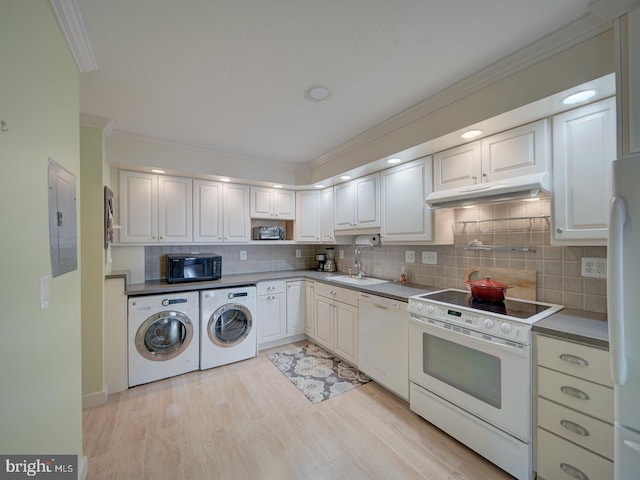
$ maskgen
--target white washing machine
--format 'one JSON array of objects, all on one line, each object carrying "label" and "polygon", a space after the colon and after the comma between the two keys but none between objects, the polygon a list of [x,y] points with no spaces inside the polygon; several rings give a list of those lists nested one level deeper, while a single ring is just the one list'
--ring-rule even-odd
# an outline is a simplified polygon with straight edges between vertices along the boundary
[{"label": "white washing machine", "polygon": [[128,383],[130,387],[197,370],[199,366],[199,300],[198,291],[160,295],[130,297],[128,301]]},{"label": "white washing machine", "polygon": [[203,370],[255,357],[257,353],[257,328],[255,319],[256,303],[256,286],[241,287],[203,291],[200,292],[200,318],[201,322],[200,349],[200,369]]}]

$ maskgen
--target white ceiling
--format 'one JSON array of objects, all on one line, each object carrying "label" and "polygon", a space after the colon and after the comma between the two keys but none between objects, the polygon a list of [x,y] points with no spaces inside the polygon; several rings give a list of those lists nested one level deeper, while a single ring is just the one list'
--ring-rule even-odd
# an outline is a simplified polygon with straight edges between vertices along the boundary
[{"label": "white ceiling", "polygon": [[[77,0],[98,67],[97,71],[80,74],[81,113],[112,119],[115,129],[254,158],[296,164],[307,163],[383,121],[576,20],[589,14],[589,0],[134,0]],[[305,89],[319,85],[326,86],[332,94],[321,103],[305,98]]]}]

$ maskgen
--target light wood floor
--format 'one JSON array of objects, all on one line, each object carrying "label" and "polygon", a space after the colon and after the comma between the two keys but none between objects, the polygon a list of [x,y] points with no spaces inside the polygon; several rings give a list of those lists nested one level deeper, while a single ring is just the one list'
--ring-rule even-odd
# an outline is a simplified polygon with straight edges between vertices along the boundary
[{"label": "light wood floor", "polygon": [[[446,479],[467,480],[510,479],[511,477],[410,411],[408,404],[373,382],[316,405],[306,399],[266,358],[267,351],[260,352],[257,358],[205,371],[195,372],[137,387],[110,396],[107,404],[83,410],[84,455],[89,457],[89,480],[106,479],[165,479],[169,480],[216,479],[232,480],[275,479],[318,479]],[[270,350],[281,351],[306,343],[301,342]]]}]

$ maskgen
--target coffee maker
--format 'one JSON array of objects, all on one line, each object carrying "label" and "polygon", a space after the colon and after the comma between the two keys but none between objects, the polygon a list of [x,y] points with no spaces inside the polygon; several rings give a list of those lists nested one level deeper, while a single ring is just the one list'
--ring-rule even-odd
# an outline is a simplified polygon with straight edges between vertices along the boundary
[{"label": "coffee maker", "polygon": [[324,271],[326,260],[326,255],[323,253],[319,253],[321,254],[316,254],[317,266],[317,271]]},{"label": "coffee maker", "polygon": [[334,259],[335,257],[335,251],[334,247],[327,247],[326,250],[326,261],[324,265],[324,271],[327,272],[335,272],[336,270],[336,264]]}]

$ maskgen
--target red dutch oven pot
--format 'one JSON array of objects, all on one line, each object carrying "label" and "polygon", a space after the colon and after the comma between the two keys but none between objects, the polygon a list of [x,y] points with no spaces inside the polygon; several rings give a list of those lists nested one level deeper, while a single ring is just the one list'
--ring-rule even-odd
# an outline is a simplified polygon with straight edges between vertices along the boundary
[{"label": "red dutch oven pot", "polygon": [[491,276],[487,276],[482,280],[474,280],[476,281],[467,280],[465,283],[469,285],[471,289],[471,294],[473,298],[481,301],[492,302],[502,302],[505,298],[505,291],[513,286],[491,280]]}]

